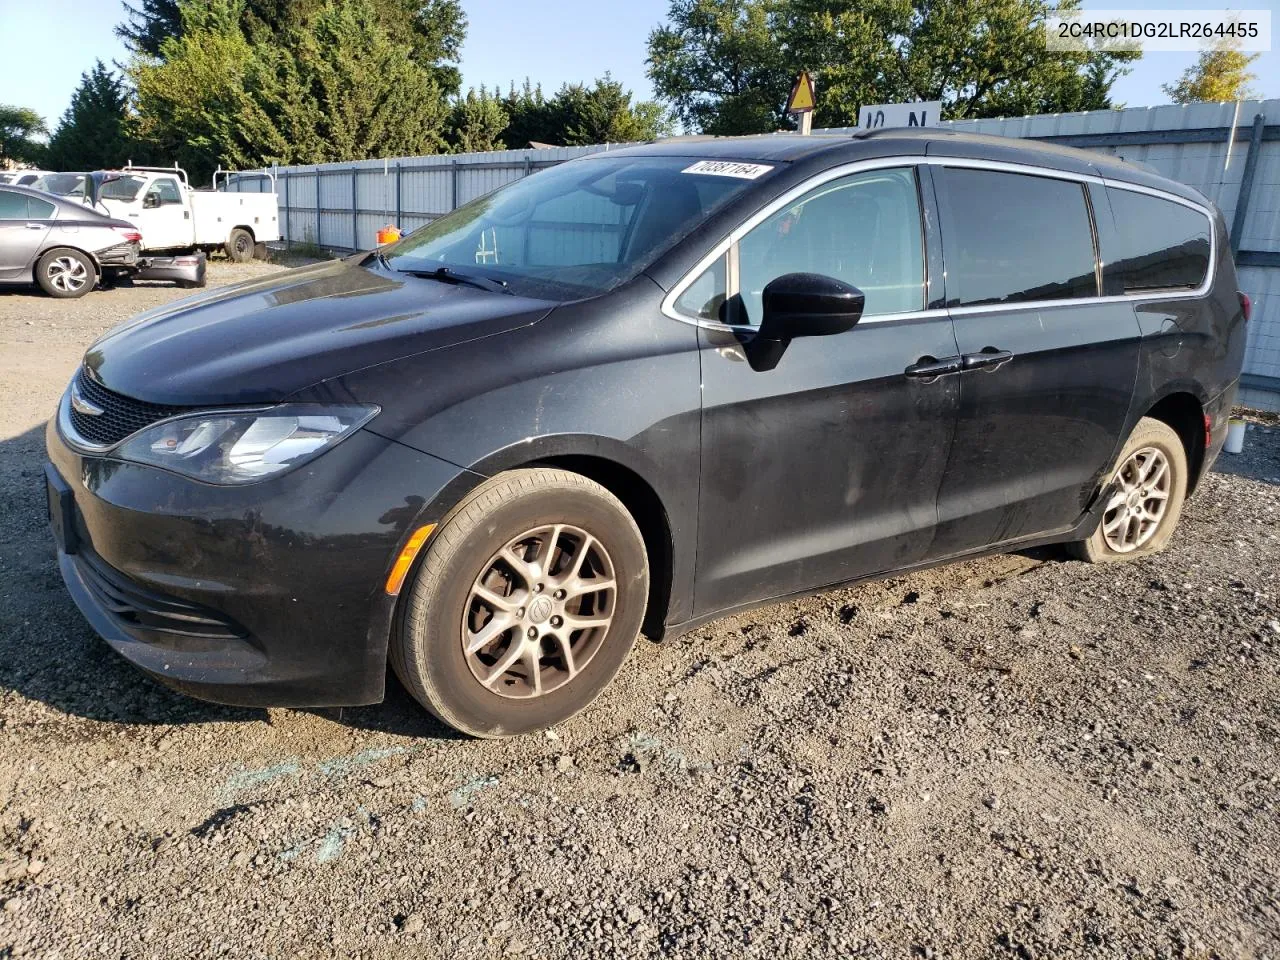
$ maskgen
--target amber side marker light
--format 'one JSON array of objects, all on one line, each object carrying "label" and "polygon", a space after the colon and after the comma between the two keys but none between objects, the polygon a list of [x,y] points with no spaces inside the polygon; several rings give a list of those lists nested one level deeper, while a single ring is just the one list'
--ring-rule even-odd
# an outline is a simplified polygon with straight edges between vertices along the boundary
[{"label": "amber side marker light", "polygon": [[388,577],[385,588],[387,595],[398,596],[408,573],[421,548],[437,526],[433,523],[421,527],[415,530],[399,554]]}]

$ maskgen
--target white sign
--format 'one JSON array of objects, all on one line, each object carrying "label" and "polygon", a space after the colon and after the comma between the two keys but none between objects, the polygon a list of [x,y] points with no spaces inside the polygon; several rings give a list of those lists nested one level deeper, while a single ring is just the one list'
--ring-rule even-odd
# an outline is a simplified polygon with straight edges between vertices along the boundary
[{"label": "white sign", "polygon": [[901,104],[887,104],[861,107],[859,117],[859,127],[866,130],[883,128],[936,126],[939,122],[942,105],[940,101],[930,101]]},{"label": "white sign", "polygon": [[699,161],[682,170],[682,173],[721,176],[752,180],[757,178],[771,170],[772,166],[768,165],[730,161]]}]

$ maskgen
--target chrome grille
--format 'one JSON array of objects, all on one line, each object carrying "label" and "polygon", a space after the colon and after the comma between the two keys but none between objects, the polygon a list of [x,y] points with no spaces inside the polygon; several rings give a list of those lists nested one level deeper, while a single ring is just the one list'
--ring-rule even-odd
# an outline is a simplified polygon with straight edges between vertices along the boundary
[{"label": "chrome grille", "polygon": [[84,400],[104,411],[98,415],[84,414],[73,405],[70,411],[70,424],[78,435],[93,444],[101,446],[113,445],[133,433],[158,421],[182,412],[185,408],[147,403],[124,396],[108,389],[97,382],[81,367],[74,382],[74,388]]}]

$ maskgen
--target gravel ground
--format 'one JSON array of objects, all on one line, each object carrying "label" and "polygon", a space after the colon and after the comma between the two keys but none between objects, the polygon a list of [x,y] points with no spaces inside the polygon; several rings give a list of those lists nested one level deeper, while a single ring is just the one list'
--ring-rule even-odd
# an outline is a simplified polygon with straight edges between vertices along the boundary
[{"label": "gravel ground", "polygon": [[[61,587],[43,514],[41,426],[89,340],[117,321],[179,292],[160,286],[107,291],[67,305],[23,292],[0,294],[0,710],[0,955],[76,958],[347,956],[468,958],[510,956],[833,957],[1280,957],[1280,543],[1280,426],[1253,425],[1245,455],[1225,458],[1190,505],[1171,548],[1157,559],[1093,568],[1050,550],[985,559],[763,609],[663,645],[643,644],[595,708],[549,734],[502,742],[461,741],[432,721],[390,680],[388,703],[350,711],[233,710],[187,700],[141,677],[93,637]],[[213,264],[213,284],[277,268]]]}]

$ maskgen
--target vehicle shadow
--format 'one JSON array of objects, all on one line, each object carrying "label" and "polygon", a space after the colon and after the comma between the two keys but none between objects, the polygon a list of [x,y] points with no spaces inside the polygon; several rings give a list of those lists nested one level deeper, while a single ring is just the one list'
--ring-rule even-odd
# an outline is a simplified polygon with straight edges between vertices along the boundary
[{"label": "vehicle shadow", "polygon": [[[0,542],[0,693],[11,692],[23,700],[40,703],[64,718],[146,726],[264,721],[269,717],[265,709],[228,707],[200,701],[170,689],[139,672],[104,643],[81,616],[62,582],[48,521],[44,483],[44,425],[0,441],[0,528],[9,534]],[[429,715],[406,692],[388,670],[386,700],[382,704],[357,708],[331,708],[307,711],[351,728],[420,738],[455,739],[461,736]],[[2,715],[7,725],[23,724],[31,712],[13,698],[5,698]]]}]

